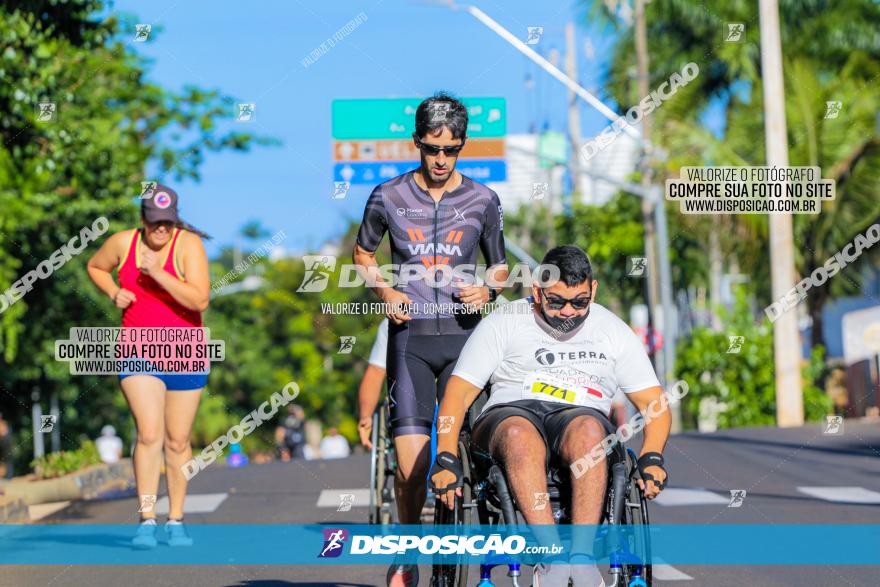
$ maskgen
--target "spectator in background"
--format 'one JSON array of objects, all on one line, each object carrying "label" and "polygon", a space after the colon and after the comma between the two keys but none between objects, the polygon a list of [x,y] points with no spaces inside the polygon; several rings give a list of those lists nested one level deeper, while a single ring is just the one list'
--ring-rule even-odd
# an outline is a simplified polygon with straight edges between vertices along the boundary
[{"label": "spectator in background", "polygon": [[12,436],[10,427],[0,413],[0,478],[12,478]]},{"label": "spectator in background", "polygon": [[322,459],[331,459],[344,458],[350,456],[350,447],[348,442],[344,437],[340,435],[335,427],[330,427],[326,436],[322,440],[320,446],[320,454]]},{"label": "spectator in background", "polygon": [[104,463],[109,464],[118,462],[122,456],[123,448],[123,443],[120,437],[117,436],[115,428],[111,425],[105,425],[101,430],[101,436],[94,442],[99,453],[101,459]]},{"label": "spectator in background", "polygon": [[305,417],[303,408],[295,403],[288,406],[288,414],[283,421],[281,426],[276,428],[275,439],[280,458],[285,462],[297,458],[304,458],[305,435],[304,430]]}]

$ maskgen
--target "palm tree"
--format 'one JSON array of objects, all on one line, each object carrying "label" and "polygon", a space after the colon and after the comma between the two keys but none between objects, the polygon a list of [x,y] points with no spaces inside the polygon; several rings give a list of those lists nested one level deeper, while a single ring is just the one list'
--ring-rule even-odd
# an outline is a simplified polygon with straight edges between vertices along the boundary
[{"label": "palm tree", "polygon": [[[824,204],[820,215],[800,215],[795,218],[798,271],[805,276],[880,218],[880,144],[875,119],[880,93],[880,37],[875,33],[880,22],[880,5],[869,0],[780,0],[790,164],[820,166],[823,177],[837,181],[837,198]],[[710,5],[694,0],[655,0],[646,6],[651,69],[651,87],[656,87],[689,60],[700,66],[700,76],[652,114],[656,142],[671,153],[663,171],[667,177],[677,176],[682,165],[763,165],[766,160],[764,152],[760,59],[757,12],[753,1],[736,0]],[[769,299],[769,275],[766,261],[767,219],[759,215],[739,215],[717,219],[677,217],[679,231],[706,236],[712,231],[720,231],[724,255],[752,274],[760,298]],[[609,91],[620,104],[635,104],[639,99],[631,73],[635,62],[632,30],[623,30],[615,49],[609,73]],[[846,271],[847,278],[832,280],[811,290],[807,308],[813,320],[812,342],[819,345],[823,336],[822,309],[831,295],[857,289],[855,271]],[[747,29],[742,43],[724,42],[727,23],[744,23]],[[723,113],[725,125],[720,133],[710,130],[704,117],[708,108]],[[837,118],[825,119],[826,101],[842,101],[843,109]],[[593,0],[591,13],[608,19],[610,2]]]}]

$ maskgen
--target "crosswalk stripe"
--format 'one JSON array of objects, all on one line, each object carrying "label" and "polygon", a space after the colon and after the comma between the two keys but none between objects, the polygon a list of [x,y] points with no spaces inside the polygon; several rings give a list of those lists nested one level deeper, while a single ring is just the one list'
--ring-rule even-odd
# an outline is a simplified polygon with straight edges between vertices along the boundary
[{"label": "crosswalk stripe", "polygon": [[[693,580],[693,577],[671,565],[663,563],[652,564],[652,570],[653,578],[663,581],[686,581]],[[663,559],[655,559],[659,561]]]},{"label": "crosswalk stripe", "polygon": [[723,497],[711,491],[700,488],[668,488],[663,491],[655,498],[654,503],[664,506],[679,506],[702,505],[729,504],[729,497]]},{"label": "crosswalk stripe", "polygon": [[860,487],[853,486],[831,487],[821,487],[817,486],[807,487],[802,487],[798,486],[797,491],[813,497],[827,501],[841,503],[868,504],[880,504],[880,493]]},{"label": "crosswalk stripe", "polygon": [[322,491],[318,499],[316,506],[320,508],[338,508],[349,502],[352,507],[368,507],[370,498],[370,489],[366,489],[326,489]]},{"label": "crosswalk stripe", "polygon": [[[212,494],[193,494],[187,495],[184,504],[184,514],[210,513],[216,510],[223,502],[228,497],[228,493],[214,493]],[[162,496],[156,503],[154,507],[155,514],[169,514],[169,501],[167,496]]]}]

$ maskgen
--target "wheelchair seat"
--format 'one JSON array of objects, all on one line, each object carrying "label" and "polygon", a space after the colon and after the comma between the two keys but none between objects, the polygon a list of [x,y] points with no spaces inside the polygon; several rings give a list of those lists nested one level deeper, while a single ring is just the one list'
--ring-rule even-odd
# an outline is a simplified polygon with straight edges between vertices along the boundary
[{"label": "wheelchair seat", "polygon": [[[509,485],[502,463],[498,462],[489,452],[471,444],[469,452],[473,466],[475,484],[483,490],[485,498],[496,508],[501,511],[506,522],[515,521],[515,511],[507,510],[507,504],[512,504],[515,510],[521,509],[522,505],[517,503]],[[547,503],[553,508],[554,518],[563,523],[570,521],[571,509],[571,476],[569,468],[555,464],[552,459],[546,471],[547,477]],[[608,486],[617,490],[611,495],[618,495],[623,498],[626,482],[626,448],[618,442],[606,459],[609,473]],[[611,507],[618,512],[623,503],[617,503],[617,508]]]}]

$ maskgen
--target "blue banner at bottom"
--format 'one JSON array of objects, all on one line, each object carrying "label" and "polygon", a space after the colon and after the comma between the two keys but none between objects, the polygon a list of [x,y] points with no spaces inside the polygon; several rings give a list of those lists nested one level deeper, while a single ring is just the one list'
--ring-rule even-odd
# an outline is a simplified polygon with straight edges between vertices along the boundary
[{"label": "blue banner at bottom", "polygon": [[211,565],[242,564],[282,565],[415,563],[476,564],[487,562],[518,562],[526,565],[575,553],[589,553],[600,564],[645,564],[758,565],[880,565],[880,525],[672,525],[632,526],[521,526],[505,529],[496,526],[246,525],[207,524],[186,526],[195,543],[187,547],[168,547],[163,527],[157,527],[158,547],[140,551],[130,545],[135,528],[131,525],[31,525],[0,525],[0,564],[42,565],[196,564]]}]

